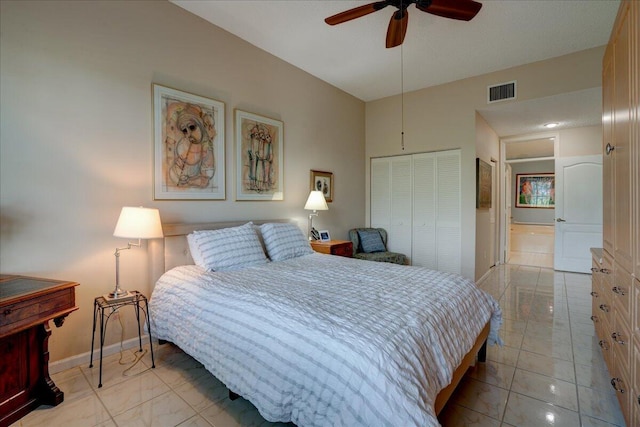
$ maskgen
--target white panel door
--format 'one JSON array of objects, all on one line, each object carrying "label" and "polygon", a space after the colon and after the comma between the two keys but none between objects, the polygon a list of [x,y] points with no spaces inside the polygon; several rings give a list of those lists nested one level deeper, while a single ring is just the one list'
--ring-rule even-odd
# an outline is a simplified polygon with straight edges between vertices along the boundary
[{"label": "white panel door", "polygon": [[431,153],[413,155],[413,227],[412,256],[412,265],[427,267],[433,269],[437,269],[436,222],[436,179],[435,154]]},{"label": "white panel door", "polygon": [[511,247],[511,234],[512,208],[511,186],[512,184],[512,168],[510,164],[505,164],[504,178],[505,186],[504,185],[505,190],[503,227],[502,227],[505,232],[504,246],[503,261],[505,264],[509,262]]},{"label": "white panel door", "polygon": [[461,274],[461,158],[459,149],[452,151],[440,152],[436,154],[437,204],[436,223],[437,245],[437,270]]},{"label": "white panel door", "polygon": [[555,198],[556,202],[555,211],[556,216],[554,262],[554,269],[559,270],[586,273],[590,273],[591,263],[590,247],[600,247],[602,243],[602,155],[582,156],[555,159]]}]

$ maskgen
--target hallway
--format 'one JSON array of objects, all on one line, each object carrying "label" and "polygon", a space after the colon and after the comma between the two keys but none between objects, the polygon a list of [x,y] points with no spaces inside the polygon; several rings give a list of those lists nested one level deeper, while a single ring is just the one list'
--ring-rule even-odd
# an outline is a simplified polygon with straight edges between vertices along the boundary
[{"label": "hallway", "polygon": [[553,269],[554,265],[554,250],[555,228],[553,225],[520,224],[516,223],[512,223],[509,228],[510,250],[507,264],[530,266]]}]

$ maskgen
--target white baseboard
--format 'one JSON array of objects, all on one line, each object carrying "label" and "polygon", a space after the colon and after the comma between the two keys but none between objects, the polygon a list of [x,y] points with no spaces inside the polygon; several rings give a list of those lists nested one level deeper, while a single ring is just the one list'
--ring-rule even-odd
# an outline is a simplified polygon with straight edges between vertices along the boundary
[{"label": "white baseboard", "polygon": [[[83,365],[89,366],[90,351],[67,358],[49,363],[49,373],[53,374]],[[103,358],[119,352],[121,346],[119,342],[111,345],[103,347]],[[122,342],[122,348],[127,350],[133,348],[137,348],[139,345],[139,341],[138,337],[135,337]],[[100,350],[99,347],[94,350],[93,357],[94,362],[99,361],[100,355]],[[148,344],[149,340],[148,335],[142,335],[142,341],[143,345]],[[153,344],[157,346],[157,340],[154,340]]]},{"label": "white baseboard", "polygon": [[491,267],[490,267],[479,280],[476,281],[476,285],[480,285],[491,273],[495,265]]}]

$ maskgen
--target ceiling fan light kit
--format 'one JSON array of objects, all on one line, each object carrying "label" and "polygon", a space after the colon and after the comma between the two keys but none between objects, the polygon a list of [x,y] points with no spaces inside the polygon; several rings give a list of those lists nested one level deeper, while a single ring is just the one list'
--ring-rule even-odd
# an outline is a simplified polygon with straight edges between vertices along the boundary
[{"label": "ceiling fan light kit", "polygon": [[346,22],[375,12],[383,9],[391,5],[399,10],[393,13],[388,27],[386,39],[386,47],[390,48],[398,46],[403,43],[406,33],[408,22],[408,8],[411,4],[415,4],[418,10],[442,17],[452,19],[468,21],[474,18],[481,9],[482,4],[473,0],[384,0],[353,8],[329,17],[324,20],[328,25],[334,25]]}]

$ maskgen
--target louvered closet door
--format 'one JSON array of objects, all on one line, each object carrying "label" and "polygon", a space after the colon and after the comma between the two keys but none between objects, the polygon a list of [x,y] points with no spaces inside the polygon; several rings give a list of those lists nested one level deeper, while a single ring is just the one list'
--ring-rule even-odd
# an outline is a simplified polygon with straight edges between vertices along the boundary
[{"label": "louvered closet door", "polygon": [[411,193],[412,189],[411,174],[411,156],[399,156],[387,158],[372,159],[371,168],[371,226],[384,228],[388,233],[388,250],[403,253],[411,258]]},{"label": "louvered closet door", "polygon": [[438,267],[437,253],[436,216],[436,155],[431,153],[413,155],[413,220],[412,261],[413,265],[422,266],[434,269]]},{"label": "louvered closet door", "polygon": [[437,244],[438,270],[461,274],[461,155],[459,150],[440,152],[436,154],[437,186],[437,205],[436,222]]},{"label": "louvered closet door", "polygon": [[370,203],[371,227],[380,227],[388,230],[391,223],[391,162],[389,158],[371,159],[371,190]]},{"label": "louvered closet door", "polygon": [[461,273],[461,178],[460,149],[444,152],[419,154],[377,159],[372,159],[371,170],[371,223],[373,227],[381,227],[389,230],[389,250],[406,254],[411,260],[412,264],[449,272]]},{"label": "louvered closet door", "polygon": [[388,229],[388,250],[405,254],[411,259],[412,226],[411,221],[412,191],[412,181],[411,173],[412,161],[411,156],[392,157],[391,164],[391,223]]}]

